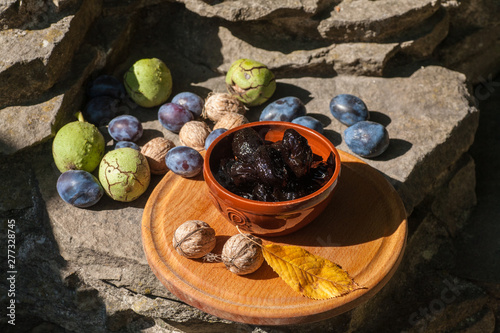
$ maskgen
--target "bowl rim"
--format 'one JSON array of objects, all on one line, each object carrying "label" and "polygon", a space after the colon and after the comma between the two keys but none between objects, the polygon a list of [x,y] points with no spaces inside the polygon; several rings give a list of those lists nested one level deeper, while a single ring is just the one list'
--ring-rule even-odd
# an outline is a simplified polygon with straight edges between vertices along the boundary
[{"label": "bowl rim", "polygon": [[[257,121],[244,124],[231,129],[223,133],[216,138],[209,147],[205,154],[203,171],[204,179],[211,192],[212,191],[209,184],[208,180],[210,180],[210,184],[220,192],[222,192],[234,201],[247,205],[273,208],[294,206],[303,204],[311,199],[320,196],[325,192],[334,187],[340,175],[341,167],[340,154],[331,141],[322,134],[305,126],[285,121]],[[212,151],[222,139],[241,129],[249,127],[255,127],[257,126],[277,126],[298,129],[318,138],[328,147],[335,157],[335,169],[333,174],[326,184],[316,191],[305,196],[296,199],[284,201],[270,202],[248,199],[244,198],[233,193],[225,188],[217,181],[210,168],[210,159]]]}]

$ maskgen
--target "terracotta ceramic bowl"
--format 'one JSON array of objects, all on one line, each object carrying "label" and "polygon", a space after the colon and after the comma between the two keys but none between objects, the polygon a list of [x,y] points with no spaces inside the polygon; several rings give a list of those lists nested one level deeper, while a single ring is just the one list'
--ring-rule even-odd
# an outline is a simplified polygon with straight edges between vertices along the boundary
[{"label": "terracotta ceramic bowl", "polygon": [[[340,173],[341,166],[339,153],[331,142],[322,135],[315,131],[306,127],[288,122],[262,121],[243,125],[228,131],[216,138],[205,154],[204,168],[203,175],[209,190],[209,195],[214,205],[228,221],[243,231],[262,236],[282,236],[298,230],[311,222],[323,211],[330,201]],[[286,129],[293,128],[307,139],[313,153],[322,157],[325,162],[331,154],[335,161],[335,170],[333,175],[323,187],[309,195],[293,200],[277,202],[268,202],[246,199],[229,191],[219,184],[214,175],[222,158],[232,158],[231,142],[235,132],[246,127],[252,127],[266,140],[274,142],[281,140]]]}]

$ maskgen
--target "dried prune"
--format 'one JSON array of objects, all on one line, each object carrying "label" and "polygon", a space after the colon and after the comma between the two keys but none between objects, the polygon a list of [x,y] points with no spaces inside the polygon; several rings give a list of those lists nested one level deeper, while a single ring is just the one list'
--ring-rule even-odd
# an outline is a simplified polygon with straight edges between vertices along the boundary
[{"label": "dried prune", "polygon": [[232,145],[232,151],[235,157],[239,160],[244,162],[253,163],[254,161],[254,154],[258,147],[262,146],[264,143],[264,141],[254,129],[250,128],[244,128],[234,134]]},{"label": "dried prune", "polygon": [[275,197],[273,195],[273,191],[272,187],[266,185],[261,183],[257,183],[254,187],[252,193],[253,196],[255,200],[270,202],[276,201]]},{"label": "dried prune", "polygon": [[293,129],[287,129],[284,134],[282,144],[283,149],[281,151],[284,161],[288,165],[295,175],[295,176],[299,178],[305,175],[309,172],[313,158],[313,153],[306,139]]},{"label": "dried prune", "polygon": [[259,178],[253,165],[252,164],[239,161],[235,161],[230,167],[229,171],[229,175],[232,179],[233,183],[237,186],[244,186],[250,184],[255,184],[255,182],[259,180]]},{"label": "dried prune", "polygon": [[282,186],[286,185],[288,174],[285,164],[282,159],[280,152],[268,145],[261,145],[255,152],[254,156],[255,168],[258,176],[261,181],[265,183],[270,184],[274,186]]}]

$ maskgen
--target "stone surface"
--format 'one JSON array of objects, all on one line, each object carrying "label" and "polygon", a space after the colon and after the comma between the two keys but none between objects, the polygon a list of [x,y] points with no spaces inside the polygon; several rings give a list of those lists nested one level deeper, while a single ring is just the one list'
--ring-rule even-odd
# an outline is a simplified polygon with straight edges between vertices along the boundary
[{"label": "stone surface", "polygon": [[419,24],[437,11],[440,6],[440,2],[435,0],[420,0],[416,1],[408,0],[403,1],[391,0],[374,1],[364,0],[355,0],[351,1],[343,1],[339,4],[330,12],[330,16],[319,24],[318,29],[321,35],[325,38],[340,41],[384,41],[392,38]]},{"label": "stone surface", "polygon": [[[5,83],[0,89],[0,180],[4,189],[0,194],[0,218],[5,228],[7,219],[16,221],[17,319],[15,330],[0,316],[0,331],[63,332],[341,332],[420,332],[424,331],[491,332],[500,318],[498,254],[498,225],[497,154],[494,148],[498,121],[487,117],[475,138],[479,143],[468,153],[480,117],[472,98],[482,101],[481,107],[497,110],[500,81],[493,76],[499,70],[498,23],[499,4],[496,0],[432,1],[356,0],[334,1],[210,1],[182,0],[167,2],[157,0],[29,1],[5,1],[0,4],[1,65],[0,76]],[[144,258],[140,236],[142,210],[159,177],[155,177],[145,195],[128,205],[105,197],[91,209],[79,209],[65,204],[54,189],[59,172],[52,162],[50,138],[86,104],[84,89],[89,80],[103,73],[119,76],[137,59],[156,56],[165,61],[172,71],[175,93],[188,90],[205,97],[212,91],[225,91],[224,74],[232,60],[251,56],[269,65],[278,77],[278,89],[272,99],[293,95],[305,101],[308,112],[326,125],[326,135],[338,148],[349,151],[342,138],[344,127],[329,114],[328,103],[338,93],[353,93],[366,100],[372,120],[386,125],[392,140],[388,152],[367,162],[383,173],[399,192],[410,215],[407,249],[399,270],[382,291],[365,304],[342,315],[318,323],[275,327],[246,325],[217,318],[181,302],[156,279]],[[144,109],[124,100],[123,111],[137,116],[146,127],[140,145],[154,137],[164,136],[179,144],[178,137],[158,124],[156,109]],[[1,281],[0,303],[8,301],[5,279]],[[249,110],[248,119],[256,121],[263,106]],[[32,45],[43,45],[50,35],[55,43],[39,48]],[[7,232],[0,233],[0,242],[7,245]],[[114,145],[103,126],[109,150]],[[465,75],[435,65],[442,65],[462,71]],[[7,251],[0,252],[0,258],[7,263]],[[469,91],[469,82],[480,83]],[[391,77],[383,77],[390,69]]]},{"label": "stone surface", "polygon": [[219,17],[229,21],[248,21],[253,20],[292,16],[310,16],[315,14],[326,7],[332,1],[324,0],[309,0],[301,1],[281,0],[269,2],[264,0],[246,1],[220,1],[186,0],[177,0],[185,4],[186,8],[202,16],[211,17]]},{"label": "stone surface", "polygon": [[435,194],[435,200],[431,208],[434,215],[446,224],[451,235],[455,236],[457,231],[463,227],[469,217],[468,214],[477,203],[475,191],[476,180],[475,173],[475,166],[474,162],[470,156],[465,156],[457,162],[455,167],[461,168],[457,171],[454,170],[450,172],[452,178],[447,182],[445,186],[441,186],[439,191]]},{"label": "stone surface", "polygon": [[478,84],[485,80],[489,77],[494,76],[498,73],[499,61],[498,56],[500,31],[498,19],[500,12],[500,3],[494,0],[468,0],[466,1],[444,1],[443,5],[450,14],[450,29],[447,38],[445,39],[438,52],[443,64],[448,67],[462,72],[467,75],[471,83]]},{"label": "stone surface", "polygon": [[8,107],[2,110],[2,115],[3,125],[0,129],[0,154],[9,154],[24,148],[43,141],[51,137],[52,133],[52,127],[54,124],[59,110],[61,106],[64,95],[59,95],[39,104],[22,107],[16,106]]},{"label": "stone surface", "polygon": [[255,47],[248,43],[235,37],[228,29],[220,26],[218,35],[222,45],[220,51],[222,58],[222,64],[217,67],[217,63],[209,63],[210,68],[216,67],[219,72],[226,73],[233,61],[243,54],[248,58],[265,63],[278,77],[296,76],[300,73],[309,74],[327,73],[368,75],[381,76],[386,63],[399,49],[399,43],[378,44],[374,43],[351,43],[333,44],[329,46],[311,50],[297,50],[285,53],[281,51],[273,51]]},{"label": "stone surface", "polygon": [[496,55],[500,52],[500,43],[499,39],[500,33],[500,25],[495,25],[472,32],[461,39],[453,43],[443,45],[440,51],[440,55],[445,65],[449,67],[464,73],[469,77],[472,83],[477,84],[482,83],[498,73],[498,68],[500,65],[500,61]]},{"label": "stone surface", "polygon": [[450,22],[450,14],[444,10],[440,10],[424,22],[420,28],[421,31],[411,32],[413,36],[405,39],[408,39],[401,43],[401,49],[402,53],[418,58],[424,58],[430,56],[438,46],[446,37],[448,35]]},{"label": "stone surface", "polygon": [[[500,232],[500,205],[498,205],[500,194],[500,171],[500,159],[498,159],[496,150],[491,148],[500,145],[500,137],[497,124],[500,120],[499,106],[500,102],[500,89],[496,88],[493,94],[480,102],[481,116],[475,141],[471,149],[470,153],[476,162],[477,186],[477,204],[470,217],[469,222],[462,230],[460,234],[454,239],[460,264],[456,266],[454,273],[463,278],[477,281],[486,287],[496,298],[500,298],[500,262],[496,259],[500,253],[500,244],[497,239]],[[495,81],[500,80],[498,76]]]},{"label": "stone surface", "polygon": [[55,84],[66,72],[67,67],[71,64],[74,52],[78,49],[90,25],[100,12],[100,1],[96,0],[83,2],[81,7],[72,15],[65,16],[47,28],[36,30],[28,30],[12,29],[0,31],[0,53],[2,57],[0,64],[0,80],[10,84],[0,86],[0,106],[14,105],[23,99],[36,98]]},{"label": "stone surface", "polygon": [[70,119],[75,119],[74,114],[79,110],[75,108],[75,104],[80,104],[82,100],[82,85],[96,68],[102,67],[102,63],[104,56],[94,49],[88,49],[75,56],[75,61],[71,67],[71,75],[67,76],[67,79],[56,85],[52,91],[41,96],[41,102],[36,102],[26,105],[11,106],[0,110],[0,117],[2,121],[2,125],[0,128],[0,154],[11,154],[34,145],[48,140],[53,137],[58,129]]}]

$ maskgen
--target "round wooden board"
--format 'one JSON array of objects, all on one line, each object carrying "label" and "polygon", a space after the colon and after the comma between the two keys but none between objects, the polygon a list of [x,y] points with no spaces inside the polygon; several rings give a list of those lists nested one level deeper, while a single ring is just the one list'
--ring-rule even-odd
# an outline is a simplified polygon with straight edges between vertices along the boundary
[{"label": "round wooden board", "polygon": [[244,323],[262,325],[283,325],[319,321],[345,312],[366,301],[380,290],[392,276],[401,260],[406,242],[407,228],[406,212],[400,198],[395,190],[379,172],[350,154],[340,151],[342,166],[339,182],[331,202],[322,214],[310,224],[297,232],[281,237],[263,238],[264,244],[271,242],[279,244],[298,245],[315,254],[337,263],[351,275],[357,283],[366,288],[354,291],[345,296],[326,300],[315,300],[307,298],[291,289],[265,262],[256,272],[243,276],[232,274],[221,262],[205,262],[201,259],[188,259],[179,255],[172,246],[173,233],[179,225],[188,220],[204,220],[216,230],[217,244],[212,253],[220,254],[225,240],[238,232],[215,208],[208,197],[208,188],[201,176],[190,180],[177,176],[171,172],[167,173],[152,193],[145,207],[142,222],[142,237],[145,254],[151,268],[161,282],[181,300],[201,310],[219,317]]}]

